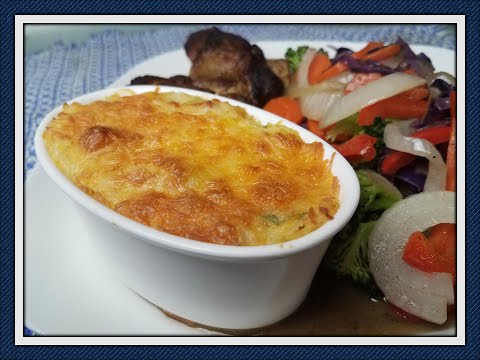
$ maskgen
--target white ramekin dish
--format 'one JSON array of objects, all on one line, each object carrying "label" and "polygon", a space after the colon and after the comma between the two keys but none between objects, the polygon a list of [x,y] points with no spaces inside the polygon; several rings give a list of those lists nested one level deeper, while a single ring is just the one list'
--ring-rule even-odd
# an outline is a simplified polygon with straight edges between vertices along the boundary
[{"label": "white ramekin dish", "polygon": [[[125,217],[101,204],[84,193],[57,169],[47,153],[42,136],[47,125],[63,108],[59,107],[47,115],[38,127],[35,137],[35,149],[40,164],[49,176],[81,209],[91,236],[104,253],[120,278],[126,285],[146,299],[169,313],[205,326],[228,329],[250,329],[266,326],[277,322],[292,313],[303,302],[317,268],[333,236],[349,221],[357,206],[359,198],[359,186],[357,178],[351,166],[340,154],[336,153],[332,170],[340,181],[339,208],[333,219],[314,231],[298,239],[274,245],[246,247],[218,245],[187,239],[156,230]],[[279,123],[296,130],[305,142],[319,141],[323,143],[326,157],[330,158],[335,150],[320,138],[299,126],[258,108],[225,98],[193,90],[163,86],[133,86],[127,88],[138,94],[158,89],[162,92],[180,92],[208,99],[218,99],[241,107],[262,123]],[[82,96],[71,101],[86,104],[126,90],[124,88],[102,90]]]}]

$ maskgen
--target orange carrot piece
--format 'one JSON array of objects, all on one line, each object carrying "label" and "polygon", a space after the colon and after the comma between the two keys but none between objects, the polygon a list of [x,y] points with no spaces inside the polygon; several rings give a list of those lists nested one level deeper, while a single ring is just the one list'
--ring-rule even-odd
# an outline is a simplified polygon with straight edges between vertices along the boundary
[{"label": "orange carrot piece", "polygon": [[416,156],[412,154],[398,151],[395,151],[388,154],[383,160],[381,164],[381,173],[385,175],[392,175],[396,173],[400,169],[406,166],[415,160]]},{"label": "orange carrot piece", "polygon": [[420,118],[424,116],[428,109],[428,103],[425,99],[429,96],[429,90],[424,86],[405,91],[390,98],[385,99],[362,109],[359,114],[359,125],[366,126],[373,124],[375,117],[389,117],[401,119],[405,119],[418,117]]},{"label": "orange carrot piece", "polygon": [[308,76],[308,80],[310,84],[314,84],[319,82],[317,79],[321,77],[321,74],[329,68],[332,66],[331,62],[327,55],[323,53],[319,53],[317,54],[316,54],[311,63],[309,67]]},{"label": "orange carrot piece", "polygon": [[398,98],[403,98],[414,101],[426,99],[429,95],[429,89],[424,86],[420,86],[404,92],[398,95],[400,97]]},{"label": "orange carrot piece", "polygon": [[279,97],[271,99],[264,107],[264,110],[268,111],[284,118],[288,120],[297,124],[300,124],[303,118],[300,106],[297,100],[287,97]]},{"label": "orange carrot piece", "polygon": [[435,261],[435,255],[432,244],[428,240],[426,236],[420,231],[417,231],[411,234],[405,246],[402,258],[405,261],[410,265],[416,268],[426,272],[432,272],[436,270]]},{"label": "orange carrot piece", "polygon": [[422,118],[428,109],[428,102],[425,100],[414,101],[402,99],[394,96],[371,105],[364,108],[359,112],[359,117],[358,124],[361,126],[368,126],[373,124],[375,117],[403,119],[416,118]]},{"label": "orange carrot piece", "polygon": [[341,62],[338,62],[326,70],[315,79],[317,83],[338,75],[348,69],[347,65]]},{"label": "orange carrot piece", "polygon": [[365,58],[371,51],[375,49],[381,48],[385,45],[381,42],[369,42],[364,48],[352,54],[352,57],[356,59],[361,59],[359,60],[365,59]]},{"label": "orange carrot piece", "polygon": [[450,94],[450,102],[451,124],[452,129],[449,141],[447,153],[446,163],[447,167],[447,171],[446,190],[451,191],[456,191],[456,92],[452,91]]},{"label": "orange carrot piece", "polygon": [[387,59],[396,55],[400,52],[401,47],[399,45],[393,44],[388,46],[387,46],[370,53],[368,53],[365,57],[366,61],[367,60],[379,61]]},{"label": "orange carrot piece", "polygon": [[424,129],[419,130],[410,135],[412,136],[410,137],[424,139],[430,142],[435,145],[448,142],[451,136],[451,131],[452,131],[450,126],[442,125],[438,125],[440,126],[436,126]]},{"label": "orange carrot piece", "polygon": [[355,136],[349,140],[341,144],[333,144],[333,147],[352,164],[358,164],[362,162],[368,162],[373,160],[376,156],[376,151],[374,146],[377,140],[377,138],[370,136],[366,134],[360,134]]},{"label": "orange carrot piece", "polygon": [[415,232],[410,236],[404,249],[402,259],[410,265],[428,273],[437,272],[444,272],[452,274],[454,284],[455,282],[456,270],[455,265],[456,243],[456,225],[443,223],[433,226],[428,238],[421,232]]},{"label": "orange carrot piece", "polygon": [[[347,65],[341,62],[338,62],[324,71],[318,76],[315,79],[315,83],[317,83],[338,75],[348,69]],[[359,59],[364,59],[370,51],[383,46],[383,43],[379,42],[369,42],[364,48],[359,51],[352,54],[352,57]],[[312,83],[314,82],[309,82]]]},{"label": "orange carrot piece", "polygon": [[446,272],[451,274],[455,284],[456,270],[456,224],[446,223],[441,223],[432,227],[428,239],[431,243],[435,252],[440,259],[438,266],[437,272]]}]

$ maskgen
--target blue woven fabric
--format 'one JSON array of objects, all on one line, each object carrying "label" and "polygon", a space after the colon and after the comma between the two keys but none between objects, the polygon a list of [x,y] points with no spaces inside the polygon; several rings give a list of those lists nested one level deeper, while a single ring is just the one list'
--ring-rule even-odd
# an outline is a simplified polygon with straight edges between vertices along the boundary
[{"label": "blue woven fabric", "polygon": [[[141,32],[127,33],[116,30],[108,30],[93,36],[85,42],[70,44],[58,43],[44,50],[25,57],[25,111],[25,171],[31,170],[36,161],[33,145],[33,137],[37,125],[47,113],[64,102],[83,94],[105,88],[132,67],[145,60],[165,52],[181,48],[188,34],[210,25],[161,25],[157,29]],[[238,34],[253,42],[265,40],[310,40],[353,41],[364,42],[374,40],[389,42],[394,41],[399,35],[409,43],[429,45],[451,49],[455,49],[455,33],[452,27],[441,25],[322,25],[317,24],[301,25],[278,25],[219,25],[222,30]]]}]

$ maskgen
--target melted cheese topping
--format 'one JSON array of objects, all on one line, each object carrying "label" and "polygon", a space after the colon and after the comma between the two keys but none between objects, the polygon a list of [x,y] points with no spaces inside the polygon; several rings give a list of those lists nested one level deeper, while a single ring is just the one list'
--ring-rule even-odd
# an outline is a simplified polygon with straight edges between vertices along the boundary
[{"label": "melted cheese topping", "polygon": [[316,229],[333,217],[339,206],[338,198],[339,184],[331,172],[331,160],[323,160],[324,150],[321,143],[306,144],[295,131],[277,124],[261,125],[241,108],[216,100],[209,101],[186,94],[150,92],[139,95],[125,96],[118,95],[86,105],[75,103],[64,105],[63,111],[51,122],[43,135],[47,150],[56,165],[72,182],[93,198],[127,217],[162,231],[188,238],[212,243],[232,245],[262,245],[283,242],[300,237]]}]

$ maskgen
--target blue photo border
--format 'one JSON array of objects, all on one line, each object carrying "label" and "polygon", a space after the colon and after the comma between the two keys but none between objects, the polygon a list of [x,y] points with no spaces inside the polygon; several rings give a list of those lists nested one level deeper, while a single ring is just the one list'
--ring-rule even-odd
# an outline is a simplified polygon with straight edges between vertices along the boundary
[{"label": "blue photo border", "polygon": [[[172,1],[162,2],[144,0],[136,2],[103,0],[66,2],[67,1],[2,1],[1,6],[1,99],[2,109],[1,132],[1,216],[0,287],[1,291],[0,314],[1,321],[0,358],[5,359],[63,358],[112,358],[127,359],[144,357],[167,358],[262,358],[267,359],[286,358],[293,359],[340,358],[441,358],[480,359],[479,284],[479,238],[478,214],[479,198],[478,164],[480,150],[478,140],[480,116],[479,109],[480,100],[478,87],[480,67],[479,61],[480,5],[474,1],[362,1],[331,1],[320,3],[313,1],[294,1],[278,0],[274,2],[260,0],[254,1],[208,1],[204,2],[186,1],[182,2]],[[14,102],[14,15],[19,14],[110,14],[112,9],[121,14],[330,14],[442,14],[453,13],[466,15],[466,36],[467,40],[466,63],[467,84],[466,165],[466,221],[466,270],[467,289],[466,294],[466,346],[241,346],[21,346],[14,346],[14,216],[23,216],[14,212],[14,121],[15,117]]]}]

